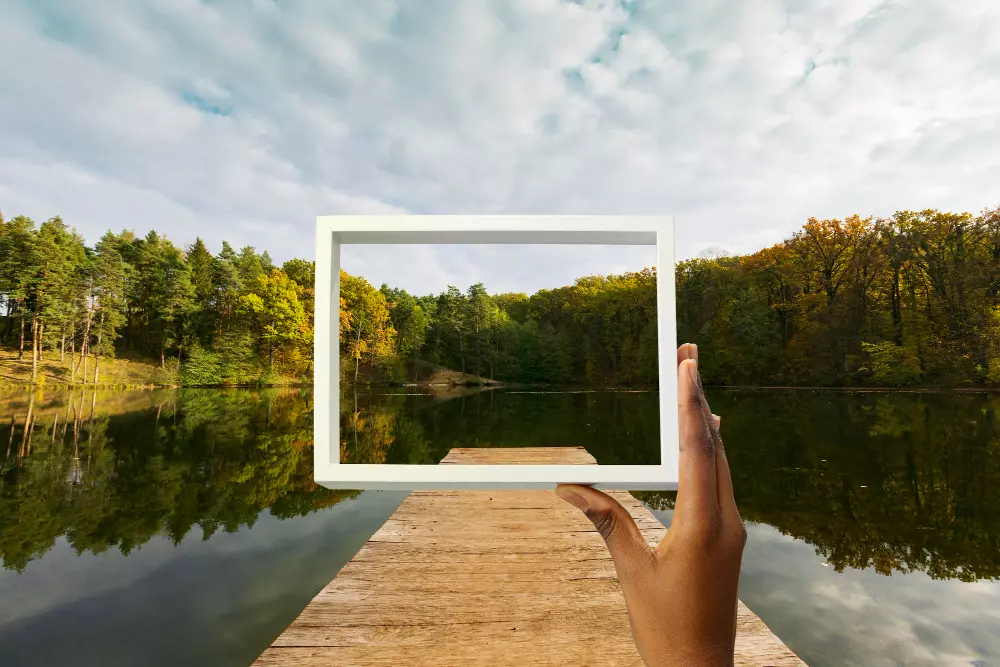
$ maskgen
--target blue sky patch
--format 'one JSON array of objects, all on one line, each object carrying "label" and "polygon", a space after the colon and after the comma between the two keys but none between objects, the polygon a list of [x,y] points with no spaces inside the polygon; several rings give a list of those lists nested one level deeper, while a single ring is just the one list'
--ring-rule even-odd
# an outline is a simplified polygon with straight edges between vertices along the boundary
[{"label": "blue sky patch", "polygon": [[232,114],[232,107],[227,103],[218,103],[207,99],[191,91],[181,91],[181,97],[188,105],[193,107],[204,113],[214,115],[227,117]]}]

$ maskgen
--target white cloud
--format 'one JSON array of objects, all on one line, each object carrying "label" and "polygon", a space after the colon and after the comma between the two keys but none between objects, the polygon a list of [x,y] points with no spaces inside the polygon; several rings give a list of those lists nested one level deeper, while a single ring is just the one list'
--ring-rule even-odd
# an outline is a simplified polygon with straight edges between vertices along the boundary
[{"label": "white cloud", "polygon": [[[1000,42],[1000,8],[989,0],[896,2],[868,0],[817,2],[628,2],[413,2],[251,3],[160,0],[150,3],[61,4],[57,10],[23,0],[0,9],[0,39],[13,57],[0,60],[0,205],[7,214],[25,213],[41,219],[59,213],[92,240],[109,228],[160,229],[181,244],[200,234],[216,249],[222,239],[268,249],[278,259],[311,254],[312,225],[317,214],[395,211],[446,213],[668,213],[676,216],[681,257],[718,244],[740,253],[778,241],[811,216],[886,215],[900,208],[978,209],[996,204],[995,184],[1000,176]],[[460,286],[473,282],[467,266],[435,267]],[[522,289],[532,289],[557,275],[532,270]]]}]

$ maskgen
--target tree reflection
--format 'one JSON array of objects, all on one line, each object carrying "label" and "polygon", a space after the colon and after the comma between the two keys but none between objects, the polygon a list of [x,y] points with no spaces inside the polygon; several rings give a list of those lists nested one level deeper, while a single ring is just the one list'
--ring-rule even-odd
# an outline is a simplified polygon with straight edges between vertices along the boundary
[{"label": "tree reflection", "polygon": [[[729,391],[712,395],[713,409],[723,415],[723,432],[740,510],[746,520],[770,524],[782,532],[812,544],[838,572],[848,568],[872,568],[880,573],[922,571],[934,578],[953,578],[969,581],[1000,578],[1000,438],[997,419],[1000,398],[989,395],[807,392],[755,392]],[[655,507],[672,507],[673,494],[648,493],[642,499]]]},{"label": "tree reflection", "polygon": [[[355,496],[357,492],[327,490],[312,482],[312,395],[300,391],[185,390],[170,392],[73,393],[51,398],[24,394],[0,404],[0,447],[7,448],[0,470],[0,556],[5,567],[20,570],[64,536],[79,553],[117,549],[126,554],[160,533],[177,543],[197,527],[203,537],[252,525],[264,509],[281,518],[300,516]],[[711,395],[713,409],[724,416],[723,429],[740,509],[746,519],[767,524],[809,543],[838,570],[869,567],[881,573],[922,571],[935,578],[1000,579],[1000,397],[980,394],[936,394],[734,391],[715,391]],[[602,463],[655,463],[658,449],[657,395],[617,392],[537,394],[490,391],[448,399],[398,392],[341,397],[341,457],[347,463],[434,464],[453,447],[541,445],[548,446],[583,445]],[[637,493],[651,506],[671,507],[674,494]]]},{"label": "tree reflection", "polygon": [[308,394],[284,391],[162,391],[160,404],[133,411],[103,413],[93,392],[69,394],[39,410],[35,397],[29,398],[28,417],[0,426],[0,441],[12,444],[0,470],[0,556],[5,567],[20,570],[51,548],[58,537],[64,536],[77,552],[99,553],[114,547],[125,554],[161,533],[177,543],[197,526],[205,540],[219,530],[231,532],[254,523],[264,509],[281,518],[300,516],[357,495],[356,491],[332,491],[314,484],[312,470],[312,411]]}]

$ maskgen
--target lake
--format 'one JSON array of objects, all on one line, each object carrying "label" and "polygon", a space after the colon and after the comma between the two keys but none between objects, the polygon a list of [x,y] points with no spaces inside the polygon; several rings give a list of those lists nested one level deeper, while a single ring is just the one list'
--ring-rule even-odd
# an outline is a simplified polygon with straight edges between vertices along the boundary
[{"label": "lake", "polygon": [[[0,611],[0,665],[247,665],[269,644],[399,505],[406,493],[331,491],[312,483],[312,394],[306,390],[187,390],[0,394]],[[721,416],[737,499],[749,530],[739,597],[810,665],[1000,665],[1000,395],[981,393],[913,393],[708,389],[713,410]],[[602,463],[655,462],[658,430],[655,392],[533,392],[504,390],[435,393],[421,388],[381,389],[345,397],[341,419],[349,461],[433,464],[455,446],[583,445]],[[673,494],[638,494],[668,526]],[[23,433],[29,411],[34,425]]]}]

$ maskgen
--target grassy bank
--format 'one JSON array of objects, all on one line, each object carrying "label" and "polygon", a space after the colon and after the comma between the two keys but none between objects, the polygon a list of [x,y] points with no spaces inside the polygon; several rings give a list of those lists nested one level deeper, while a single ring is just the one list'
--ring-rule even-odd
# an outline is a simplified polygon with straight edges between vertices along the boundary
[{"label": "grassy bank", "polygon": [[[169,360],[165,368],[161,368],[158,362],[142,359],[116,358],[100,358],[98,384],[94,385],[94,358],[87,359],[86,385],[107,388],[134,388],[176,386],[180,384],[176,359]],[[61,361],[58,352],[46,351],[38,366],[38,377],[35,383],[47,387],[83,386],[82,367],[77,372],[71,384],[70,354],[66,354]],[[32,373],[31,350],[26,348],[23,358],[19,359],[17,349],[0,348],[0,387],[30,386]]]}]

